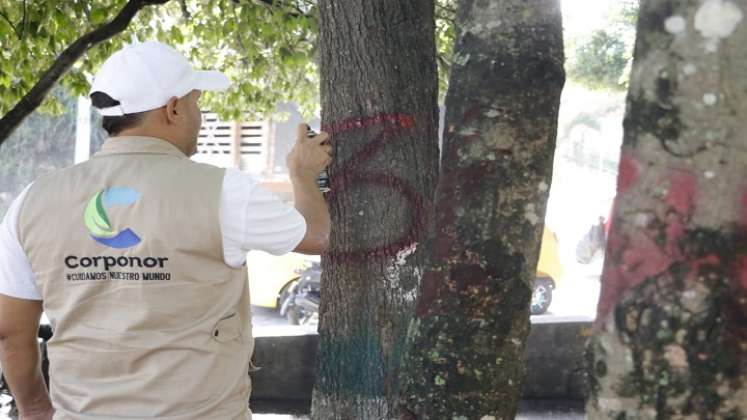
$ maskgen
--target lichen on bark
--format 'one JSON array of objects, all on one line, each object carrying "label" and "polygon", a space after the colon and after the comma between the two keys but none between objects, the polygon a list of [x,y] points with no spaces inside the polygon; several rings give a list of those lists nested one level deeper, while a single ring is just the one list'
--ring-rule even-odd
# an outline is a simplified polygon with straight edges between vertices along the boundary
[{"label": "lichen on bark", "polygon": [[564,82],[562,28],[558,0],[508,1],[466,0],[459,2],[458,35],[450,85],[446,101],[447,110],[441,174],[436,196],[434,233],[426,244],[429,259],[421,285],[415,319],[410,327],[401,384],[400,419],[514,419],[523,386],[524,344],[529,331],[529,301],[537,262],[547,196],[551,177],[560,95]]},{"label": "lichen on bark", "polygon": [[747,63],[747,26],[731,18],[724,21],[735,25],[714,43],[714,37],[698,29],[703,7],[746,9],[747,3],[716,0],[642,0],[627,108],[617,195],[608,242],[596,328],[588,348],[587,365],[592,378],[587,409],[588,418],[641,419],[734,419],[747,417],[747,204],[745,200],[747,165],[745,149],[747,109],[747,83],[743,71]]}]

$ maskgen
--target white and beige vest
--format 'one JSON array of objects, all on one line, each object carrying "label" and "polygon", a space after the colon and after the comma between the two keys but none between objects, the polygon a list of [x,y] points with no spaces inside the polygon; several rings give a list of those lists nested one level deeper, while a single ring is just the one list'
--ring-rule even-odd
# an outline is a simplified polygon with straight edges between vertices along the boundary
[{"label": "white and beige vest", "polygon": [[19,239],[28,256],[45,309],[55,331],[49,346],[51,396],[57,412],[55,420],[111,419],[216,420],[247,419],[250,384],[248,373],[253,346],[246,267],[236,269],[224,264],[218,207],[224,170],[191,161],[175,147],[162,140],[143,137],[120,137],[107,140],[100,152],[86,162],[39,179],[32,185],[19,216]]}]

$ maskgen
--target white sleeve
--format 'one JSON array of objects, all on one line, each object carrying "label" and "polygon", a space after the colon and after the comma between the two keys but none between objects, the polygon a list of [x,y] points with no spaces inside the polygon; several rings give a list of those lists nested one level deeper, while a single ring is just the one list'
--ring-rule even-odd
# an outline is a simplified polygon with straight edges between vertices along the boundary
[{"label": "white sleeve", "polygon": [[43,300],[36,286],[34,274],[27,256],[20,243],[18,237],[17,227],[20,209],[31,185],[28,185],[12,203],[0,227],[0,294],[16,298],[32,300]]},{"label": "white sleeve", "polygon": [[220,201],[220,224],[222,233],[225,263],[236,268],[244,263],[247,252],[251,250],[260,250],[275,255],[282,255],[295,249],[306,234],[306,223],[304,217],[293,207],[283,202],[275,195],[263,187],[255,178],[237,169],[230,168],[226,170],[223,182]]}]

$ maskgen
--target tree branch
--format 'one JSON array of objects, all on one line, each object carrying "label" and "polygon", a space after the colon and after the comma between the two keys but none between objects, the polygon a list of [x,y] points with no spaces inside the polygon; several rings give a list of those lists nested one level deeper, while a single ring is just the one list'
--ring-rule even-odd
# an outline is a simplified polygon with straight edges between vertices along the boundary
[{"label": "tree branch", "polygon": [[288,11],[287,15],[294,17],[304,17],[309,18],[311,16],[303,11],[297,4],[292,6],[287,5],[283,2],[276,0],[231,0],[234,4],[238,5],[243,2],[247,2],[254,5],[258,6],[263,7],[272,13],[276,8],[283,7],[288,7],[294,9]]},{"label": "tree branch", "polygon": [[[244,43],[242,38],[241,31],[235,31],[235,38],[239,48],[241,49],[243,53],[240,59],[242,63],[246,66],[250,65],[246,56],[249,52],[249,50]],[[239,17],[237,13],[236,8],[232,8],[232,12],[236,21],[239,21]]]},{"label": "tree branch", "polygon": [[188,21],[191,18],[191,14],[188,9],[185,0],[179,0],[180,5],[182,13],[184,20]]},{"label": "tree branch", "polygon": [[[271,11],[275,8],[280,7],[286,6],[286,4],[280,1],[276,0],[253,0],[254,3],[264,7]],[[301,9],[296,6],[292,6],[293,11],[289,11],[288,13],[290,16],[297,17],[301,16],[306,17],[310,17],[301,10]]]},{"label": "tree branch", "polygon": [[20,33],[16,27],[7,16],[4,12],[0,11],[0,17],[4,18],[4,19],[9,25],[13,30],[19,39],[19,40],[23,38],[22,37]]},{"label": "tree branch", "polygon": [[449,7],[440,3],[437,2],[435,6],[437,10],[441,10],[451,15],[456,15],[457,11],[455,7]]},{"label": "tree branch", "polygon": [[116,17],[106,24],[82,36],[65,49],[57,58],[53,64],[46,70],[39,80],[23,98],[5,115],[0,120],[0,146],[4,142],[23,120],[27,116],[35,110],[42,102],[50,90],[61,77],[68,72],[77,59],[94,46],[125,30],[136,14],[145,6],[164,4],[171,0],[130,0],[122,9]]},{"label": "tree branch", "polygon": [[22,27],[22,32],[24,36],[25,36],[27,29],[27,0],[23,0],[23,8]]}]

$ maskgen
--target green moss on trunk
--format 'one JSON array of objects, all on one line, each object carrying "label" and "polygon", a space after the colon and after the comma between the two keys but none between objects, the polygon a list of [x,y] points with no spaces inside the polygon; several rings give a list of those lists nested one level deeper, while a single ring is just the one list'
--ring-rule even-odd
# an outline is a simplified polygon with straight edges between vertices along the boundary
[{"label": "green moss on trunk", "polygon": [[447,110],[442,170],[436,197],[435,231],[428,244],[429,260],[420,289],[416,319],[409,329],[408,346],[401,382],[400,419],[453,419],[514,418],[523,386],[525,341],[529,331],[529,307],[552,168],[560,93],[564,83],[562,33],[559,3],[555,0],[490,2],[465,0],[460,2],[459,31],[446,106]]}]

